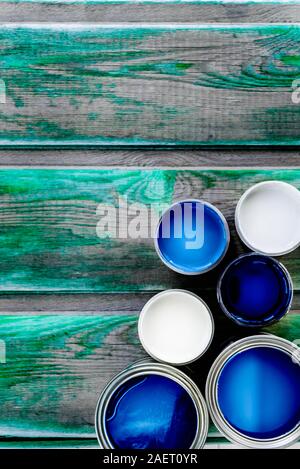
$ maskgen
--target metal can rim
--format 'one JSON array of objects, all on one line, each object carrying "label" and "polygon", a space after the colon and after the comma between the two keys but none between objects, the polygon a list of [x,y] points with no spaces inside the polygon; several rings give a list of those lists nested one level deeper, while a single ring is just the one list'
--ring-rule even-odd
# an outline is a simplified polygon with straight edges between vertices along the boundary
[{"label": "metal can rim", "polygon": [[190,449],[199,449],[203,447],[207,438],[209,423],[209,415],[205,401],[200,391],[192,379],[183,372],[167,364],[152,362],[148,360],[140,360],[119,373],[108,383],[100,395],[97,403],[95,415],[95,426],[98,443],[102,449],[114,449],[106,430],[105,425],[105,415],[109,401],[113,393],[120,385],[133,378],[145,375],[154,374],[160,375],[172,379],[183,387],[189,394],[195,406],[197,414],[197,429],[195,437]]},{"label": "metal can rim", "polygon": [[[293,300],[294,292],[293,282],[290,274],[287,268],[277,259],[271,256],[268,256],[259,252],[251,252],[249,253],[243,254],[237,257],[229,263],[223,272],[219,279],[217,286],[217,296],[218,302],[222,310],[227,317],[240,326],[255,329],[268,325],[268,326],[279,321],[290,311]],[[258,255],[267,258],[272,259],[281,269],[284,273],[287,279],[289,285],[290,293],[290,299],[285,312],[279,319],[275,319],[263,325],[259,324],[246,324],[235,319],[233,315],[229,312],[224,303],[222,298],[221,291],[221,285],[224,278],[227,272],[230,268],[236,261],[245,257],[256,256],[254,255]]]},{"label": "metal can rim", "polygon": [[292,252],[297,249],[300,245],[300,240],[291,247],[282,251],[278,252],[269,253],[258,249],[254,245],[249,242],[242,229],[240,221],[240,213],[242,204],[252,191],[256,188],[260,186],[274,184],[280,184],[284,185],[289,186],[291,190],[294,189],[299,192],[297,188],[293,185],[284,181],[274,180],[267,180],[269,181],[264,181],[254,184],[247,189],[242,195],[239,200],[236,207],[235,214],[235,224],[236,230],[242,242],[251,250],[260,254],[273,257],[277,257],[288,254]]},{"label": "metal can rim", "polygon": [[217,384],[220,373],[225,363],[234,355],[247,349],[264,346],[280,350],[291,356],[300,366],[299,347],[288,340],[272,335],[263,334],[247,337],[239,340],[226,347],[219,355],[213,364],[208,375],[206,383],[205,396],[211,419],[219,431],[227,437],[231,442],[253,448],[275,449],[289,446],[297,441],[300,437],[300,423],[287,433],[279,437],[261,440],[246,436],[232,427],[224,418],[217,402]]},{"label": "metal can rim", "polygon": [[[165,266],[174,271],[181,274],[190,276],[197,275],[201,275],[206,273],[214,269],[218,265],[219,265],[224,258],[228,250],[230,242],[230,232],[228,223],[225,217],[221,211],[214,205],[204,200],[200,199],[192,198],[186,199],[181,199],[174,202],[164,211],[160,217],[156,227],[154,239],[154,244],[156,252],[158,256]],[[205,206],[207,206],[215,211],[221,219],[225,229],[226,235],[226,245],[223,253],[221,257],[213,264],[209,267],[203,270],[193,271],[186,271],[178,268],[169,263],[164,257],[161,252],[158,243],[158,237],[159,229],[163,216],[170,210],[175,206],[181,203],[185,203],[186,202],[194,202],[202,204]]]},{"label": "metal can rim", "polygon": [[[168,289],[160,292],[151,297],[145,304],[142,309],[139,315],[138,324],[138,333],[139,339],[145,351],[155,360],[159,362],[175,366],[183,366],[194,362],[204,355],[210,347],[214,336],[215,330],[215,324],[214,320],[213,315],[210,308],[204,300],[199,296],[194,293],[187,290],[181,289]],[[145,344],[141,332],[141,327],[140,322],[143,314],[145,314],[145,308],[156,298],[170,292],[182,292],[192,296],[201,302],[206,309],[210,317],[212,329],[210,339],[206,346],[204,350],[194,358],[186,362],[174,363],[176,362],[167,362],[158,358],[158,357],[153,354]]]}]

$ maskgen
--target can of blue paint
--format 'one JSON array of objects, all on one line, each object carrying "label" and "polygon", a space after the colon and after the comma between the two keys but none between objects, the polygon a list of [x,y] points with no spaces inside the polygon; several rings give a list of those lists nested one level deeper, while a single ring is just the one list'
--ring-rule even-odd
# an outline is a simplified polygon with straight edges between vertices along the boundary
[{"label": "can of blue paint", "polygon": [[300,350],[296,345],[284,339],[271,335],[263,334],[244,338],[232,344],[222,351],[213,364],[208,376],[206,386],[206,399],[211,417],[218,430],[232,442],[252,448],[264,448],[269,449],[289,446],[300,438]]},{"label": "can of blue paint", "polygon": [[162,262],[168,267],[176,272],[187,275],[197,275],[205,273],[216,267],[224,257],[227,251],[230,240],[230,234],[227,222],[222,213],[214,206],[208,202],[196,199],[189,199],[176,202],[167,209],[161,216],[157,226],[154,238],[155,249]]},{"label": "can of blue paint", "polygon": [[286,268],[279,262],[273,258],[256,253],[250,253],[241,256],[231,262],[222,274],[217,287],[217,293],[218,301],[222,310],[228,317],[241,326],[254,327],[259,327],[266,326],[281,319],[289,310],[291,306],[293,295],[293,286],[291,278]]},{"label": "can of blue paint", "polygon": [[95,425],[97,437],[101,448],[106,449],[125,449],[178,450],[202,448],[207,438],[209,420],[207,408],[203,397],[194,382],[182,371],[165,364],[159,363],[149,360],[142,360],[129,367],[113,378],[100,395],[95,414]]}]

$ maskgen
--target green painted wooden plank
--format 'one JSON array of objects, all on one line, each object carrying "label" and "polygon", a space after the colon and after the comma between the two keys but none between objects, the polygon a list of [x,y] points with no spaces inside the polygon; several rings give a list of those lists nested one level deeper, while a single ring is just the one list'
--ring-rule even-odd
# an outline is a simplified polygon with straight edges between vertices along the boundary
[{"label": "green painted wooden plank", "polygon": [[[170,170],[38,169],[0,169],[0,292],[101,292],[154,291],[172,287],[215,288],[216,279],[230,258],[246,250],[238,240],[233,223],[235,206],[242,193],[253,184],[264,180],[277,179],[290,182],[300,189],[300,169],[240,170]],[[159,213],[159,208],[185,197],[200,197],[213,203],[221,209],[229,221],[232,235],[231,249],[220,267],[204,277],[205,283],[197,278],[190,279],[172,272],[163,265],[156,254],[150,230],[141,239],[121,238],[98,238],[95,227],[101,218],[97,213],[98,204],[105,204],[118,208],[120,198],[128,204],[143,203],[148,210],[152,206],[154,213]],[[293,276],[295,290],[300,288],[300,265],[299,250],[281,258]],[[127,209],[121,208],[118,215],[123,221]]]},{"label": "green painted wooden plank", "polygon": [[102,316],[58,316],[0,316],[0,337],[6,347],[6,363],[0,363],[0,436],[12,438],[21,437],[51,439],[89,439],[95,436],[93,423],[97,397],[108,380],[118,371],[143,355],[137,342],[135,330],[136,315]]},{"label": "green painted wooden plank", "polygon": [[[76,438],[72,439],[57,437],[59,438],[41,438],[43,437],[30,438],[25,435],[22,437],[10,437],[0,436],[0,449],[100,449],[95,435],[93,435],[89,438]],[[208,434],[204,449],[216,448],[216,445],[226,445],[226,447],[231,444],[228,440],[216,431]]]},{"label": "green painted wooden plank", "polygon": [[[92,439],[64,440],[57,440],[53,439],[49,440],[38,439],[4,439],[2,442],[0,439],[0,449],[100,449],[98,444],[96,437]],[[208,436],[205,446],[205,449],[221,449],[226,446],[226,449],[231,443],[222,436],[212,438]]]},{"label": "green painted wooden plank", "polygon": [[99,449],[99,446],[97,442],[96,438],[84,439],[76,439],[72,440],[64,439],[56,439],[54,438],[50,440],[36,439],[31,439],[27,438],[23,439],[11,439],[3,438],[3,440],[0,440],[0,449],[73,449]]},{"label": "green painted wooden plank", "polygon": [[6,104],[0,104],[0,145],[40,145],[51,146],[55,145],[154,146],[237,145],[245,144],[278,145],[299,145],[299,127],[300,105],[292,102],[292,87],[300,72],[300,25],[220,25],[156,24],[119,25],[75,24],[7,24],[0,27],[1,79],[6,86]]},{"label": "green painted wooden plank", "polygon": [[[21,316],[7,315],[0,315],[0,338],[6,347],[6,363],[0,363],[0,447],[21,438],[38,447],[38,442],[32,443],[34,439],[41,439],[41,447],[48,441],[52,444],[68,445],[73,440],[73,444],[90,444],[90,440],[95,439],[94,424],[94,413],[98,397],[103,387],[113,375],[133,362],[145,356],[141,349],[137,337],[137,312],[129,315],[121,313],[112,316],[99,312],[99,316],[81,315],[25,315]],[[298,310],[288,315],[277,325],[267,329],[290,340],[294,340],[300,337],[300,315]],[[219,437],[212,426],[210,432],[212,440]],[[195,366],[199,373],[200,360]],[[224,316],[224,321],[230,322]],[[194,373],[193,378],[198,378]]]},{"label": "green painted wooden plank", "polygon": [[[99,449],[99,446],[96,437],[89,439],[77,439],[72,440],[64,439],[58,439],[44,440],[40,438],[32,439],[3,439],[3,441],[0,440],[0,449]],[[222,436],[212,438],[208,436],[205,446],[205,449],[216,449],[217,444],[219,450],[224,446],[228,447],[231,443]],[[222,447],[219,447],[220,444]]]}]

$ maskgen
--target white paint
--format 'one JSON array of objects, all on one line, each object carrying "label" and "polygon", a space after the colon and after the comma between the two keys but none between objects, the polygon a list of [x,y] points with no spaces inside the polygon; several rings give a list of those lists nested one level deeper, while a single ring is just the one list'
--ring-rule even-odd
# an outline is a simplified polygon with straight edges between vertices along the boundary
[{"label": "white paint", "polygon": [[182,290],[167,290],[156,295],[148,301],[142,310],[139,319],[138,327],[139,337],[142,344],[147,353],[155,359],[160,361],[177,365],[189,363],[197,359],[206,351],[210,344],[213,336],[214,328],[213,318],[206,304],[198,297],[192,293]]},{"label": "white paint", "polygon": [[277,256],[285,254],[294,250],[300,245],[300,192],[293,186],[281,181],[266,181],[253,186],[244,193],[237,206],[235,220],[237,230],[243,242],[252,250],[268,255]]}]

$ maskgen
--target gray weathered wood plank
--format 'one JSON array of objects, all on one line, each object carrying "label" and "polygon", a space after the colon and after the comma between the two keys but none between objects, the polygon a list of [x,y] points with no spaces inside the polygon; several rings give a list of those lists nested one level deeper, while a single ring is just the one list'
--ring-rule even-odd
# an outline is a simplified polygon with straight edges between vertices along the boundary
[{"label": "gray weathered wood plank", "polygon": [[112,1],[108,0],[92,1],[86,0],[69,2],[64,0],[56,1],[50,0],[40,1],[13,0],[9,1],[1,1],[0,21],[5,22],[97,22],[101,23],[120,22],[148,22],[189,23],[193,22],[204,23],[224,23],[228,24],[243,23],[296,23],[300,21],[300,2],[294,0],[288,1],[254,1],[235,0],[223,2],[217,1],[187,0],[149,1]]},{"label": "gray weathered wood plank", "polygon": [[[133,314],[140,311],[146,303],[156,292],[151,292],[125,293],[103,294],[91,294],[87,293],[81,294],[38,294],[16,294],[0,295],[0,314],[27,315],[72,315],[76,314],[92,316],[93,315],[98,315],[100,310],[102,315],[129,314]],[[216,299],[215,290],[211,289],[205,294],[208,302],[215,305]],[[293,299],[293,311],[300,311],[300,294],[296,293]],[[203,296],[203,289],[187,285],[184,287]]]},{"label": "gray weathered wood plank", "polygon": [[0,167],[36,167],[43,168],[56,167],[87,167],[107,168],[111,167],[116,168],[120,167],[125,168],[143,167],[154,168],[184,168],[188,169],[195,168],[243,168],[285,168],[299,167],[300,159],[300,149],[279,148],[270,150],[266,148],[256,149],[247,148],[239,149],[216,149],[212,150],[206,149],[190,150],[186,149],[180,150],[169,150],[137,149],[117,150],[89,149],[84,146],[80,149],[62,149],[50,150],[26,149],[0,150]]}]

